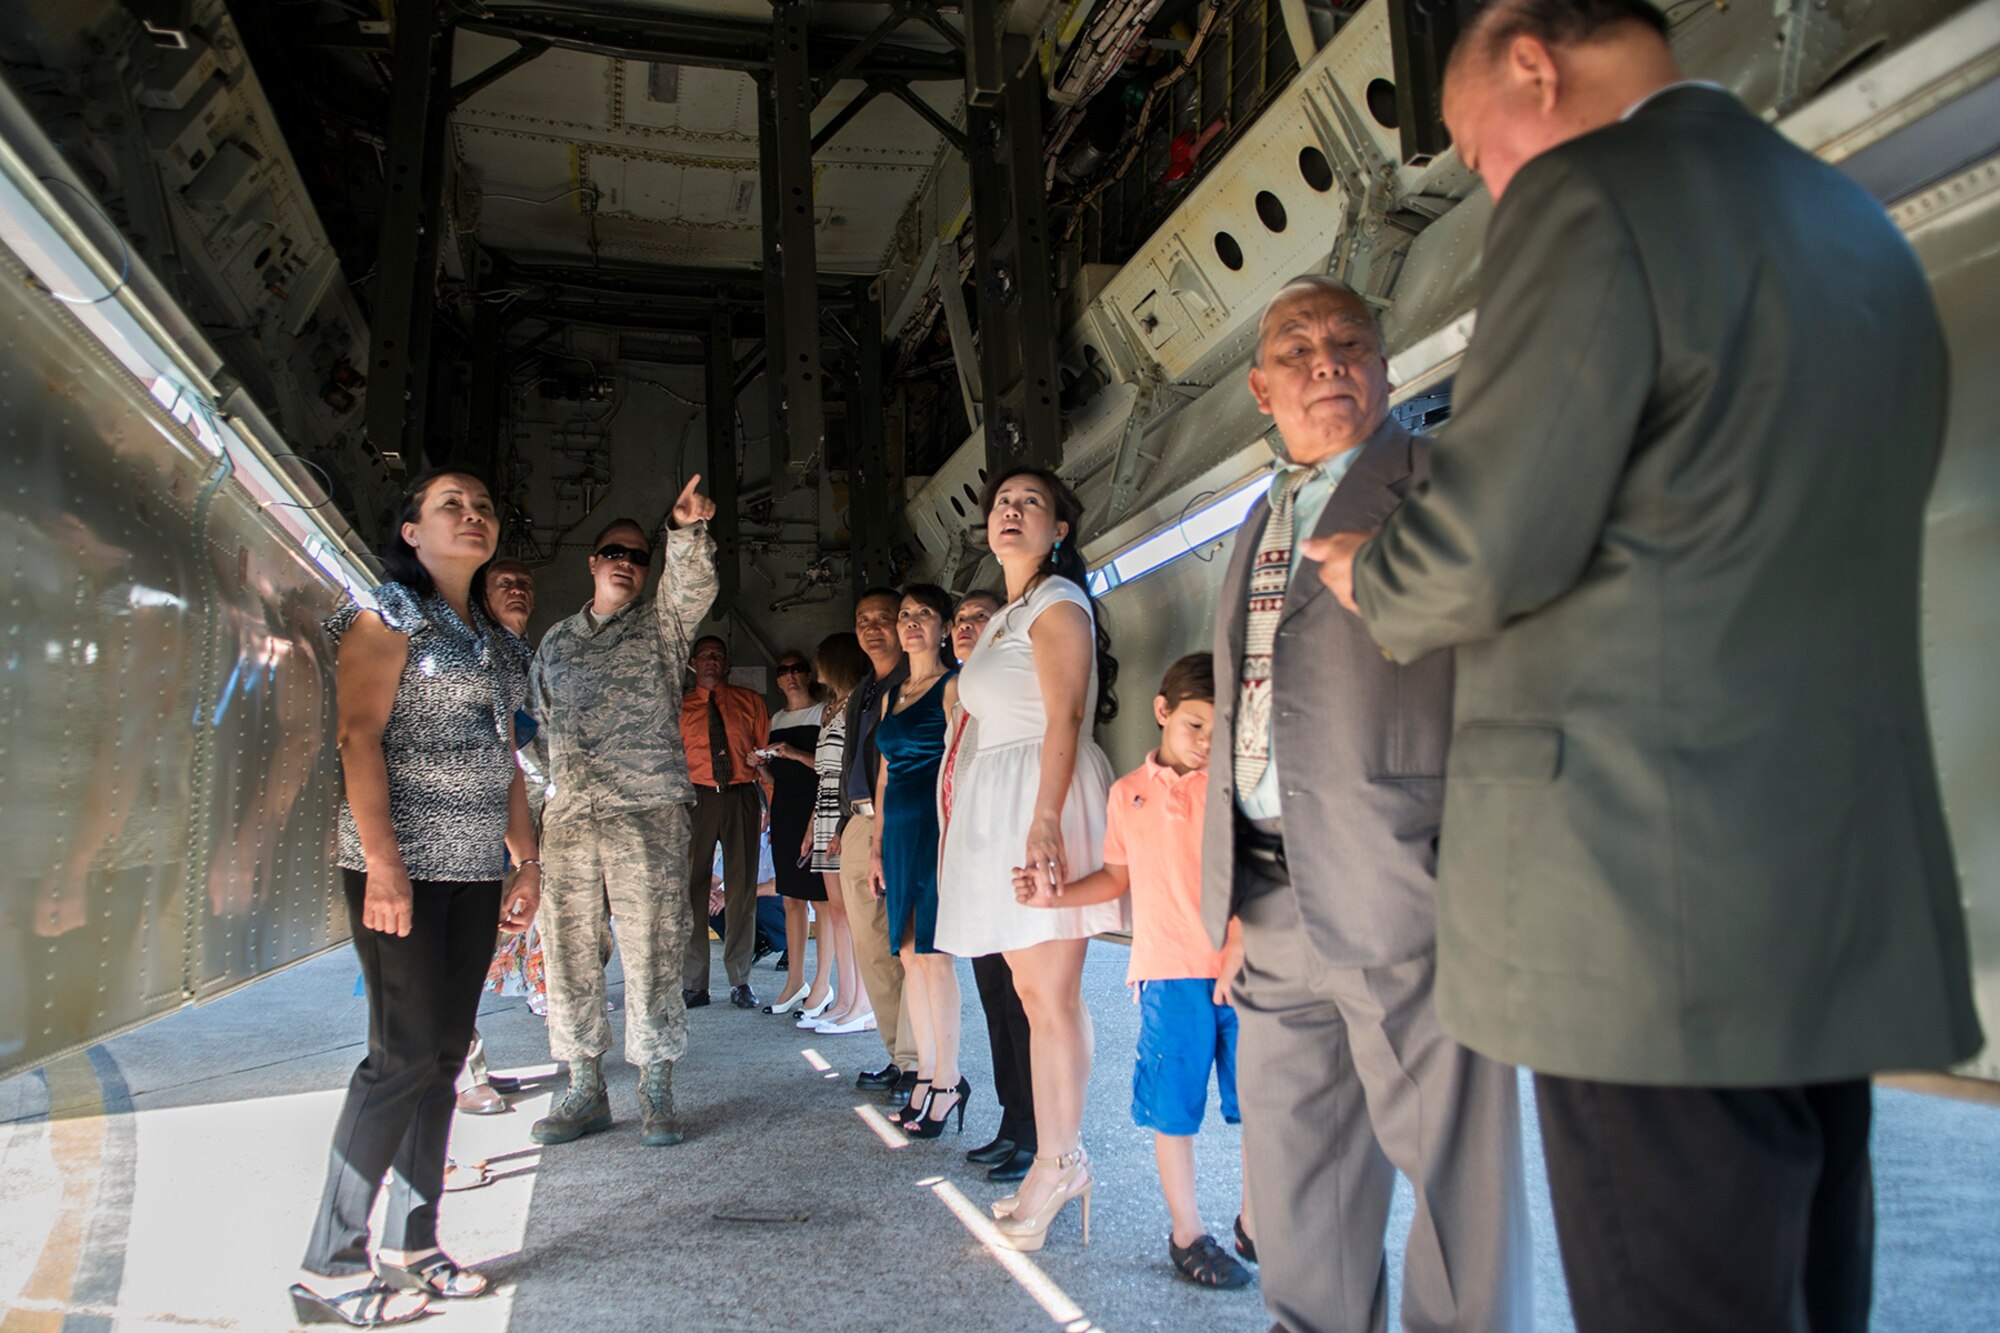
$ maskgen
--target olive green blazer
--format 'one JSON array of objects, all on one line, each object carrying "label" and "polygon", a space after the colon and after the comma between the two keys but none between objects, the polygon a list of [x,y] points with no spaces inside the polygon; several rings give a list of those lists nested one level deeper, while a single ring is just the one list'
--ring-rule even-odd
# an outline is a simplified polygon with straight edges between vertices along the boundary
[{"label": "olive green blazer", "polygon": [[1356,595],[1372,635],[1400,662],[1456,647],[1457,681],[1440,850],[1438,1008],[1449,1033],[1486,1056],[1561,1075],[1621,1082],[1701,1086],[1795,1084],[1952,1063],[1978,1050],[1963,914],[1927,729],[1917,627],[1924,510],[1943,438],[1947,356],[1925,275],[1882,209],[1849,179],[1787,142],[1725,92],[1688,85],[1658,95],[1627,120],[1547,152],[1521,170],[1494,211],[1485,243],[1478,325],[1455,385],[1455,416],[1432,451],[1430,473],[1356,559]]}]

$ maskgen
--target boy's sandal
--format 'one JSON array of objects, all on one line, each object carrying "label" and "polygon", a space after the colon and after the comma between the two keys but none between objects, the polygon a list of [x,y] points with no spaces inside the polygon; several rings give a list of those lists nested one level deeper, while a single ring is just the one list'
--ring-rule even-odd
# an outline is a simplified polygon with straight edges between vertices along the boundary
[{"label": "boy's sandal", "polygon": [[462,1164],[448,1160],[443,1187],[444,1192],[458,1192],[481,1187],[491,1183],[492,1177],[484,1160],[468,1164]]},{"label": "boy's sandal", "polygon": [[289,1288],[296,1323],[304,1325],[333,1324],[373,1328],[405,1323],[423,1316],[428,1312],[429,1296],[393,1289],[378,1278],[358,1288],[335,1295],[323,1295],[299,1283]]},{"label": "boy's sandal", "polygon": [[461,1268],[440,1250],[409,1265],[397,1265],[377,1257],[374,1267],[381,1282],[393,1289],[418,1292],[443,1300],[469,1299],[484,1295],[491,1285],[483,1275]]},{"label": "boy's sandal", "polygon": [[1224,1251],[1212,1236],[1205,1233],[1185,1249],[1177,1246],[1169,1235],[1169,1253],[1175,1268],[1180,1275],[1199,1285],[1212,1288],[1235,1289],[1247,1285],[1251,1276],[1248,1269]]},{"label": "boy's sandal", "polygon": [[1237,1254],[1250,1263],[1258,1263],[1256,1246],[1253,1239],[1245,1230],[1241,1213],[1234,1219],[1235,1249]]}]

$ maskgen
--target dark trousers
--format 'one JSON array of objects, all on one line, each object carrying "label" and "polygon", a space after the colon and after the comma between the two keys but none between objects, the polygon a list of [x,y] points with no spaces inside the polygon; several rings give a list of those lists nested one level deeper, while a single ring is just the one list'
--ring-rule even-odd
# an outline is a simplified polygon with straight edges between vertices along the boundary
[{"label": "dark trousers", "polygon": [[1004,956],[997,953],[973,958],[972,968],[985,1017],[991,1052],[996,1097],[1004,1111],[997,1136],[1011,1140],[1019,1147],[1033,1151],[1037,1145],[1031,1075],[1029,1023]]},{"label": "dark trousers", "polygon": [[1536,1095],[1561,1251],[1578,1333],[1861,1333],[1869,1326],[1874,1221],[1869,1139],[1872,1094],[1867,1080],[1780,1088],[1702,1089],[1610,1084],[1536,1074]]},{"label": "dark trousers", "polygon": [[[755,932],[755,885],[758,866],[761,808],[757,784],[745,781],[720,791],[700,787],[691,814],[692,831],[687,891],[693,922],[707,921],[713,859],[718,843],[722,848],[724,889],[723,959],[731,987],[749,984]],[[710,951],[705,932],[691,931],[683,959],[682,984],[685,989],[707,993],[710,983]]]},{"label": "dark trousers", "polygon": [[369,1271],[367,1222],[386,1173],[390,1178],[382,1247],[399,1251],[436,1247],[437,1208],[444,1181],[448,1137],[455,1103],[454,1083],[466,1058],[499,923],[500,882],[415,882],[411,933],[401,938],[363,927],[364,874],[347,869],[344,878],[353,942],[360,962],[369,1004],[368,1053],[353,1074],[334,1133],[323,1197],[303,1265],[308,1270],[333,1277]]}]

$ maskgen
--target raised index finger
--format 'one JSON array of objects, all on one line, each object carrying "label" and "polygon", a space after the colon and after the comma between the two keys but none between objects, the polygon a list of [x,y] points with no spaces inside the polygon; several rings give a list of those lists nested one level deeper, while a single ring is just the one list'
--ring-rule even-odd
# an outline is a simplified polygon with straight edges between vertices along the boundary
[{"label": "raised index finger", "polygon": [[679,501],[685,501],[693,497],[701,480],[701,474],[697,473],[692,475],[680,494]]}]

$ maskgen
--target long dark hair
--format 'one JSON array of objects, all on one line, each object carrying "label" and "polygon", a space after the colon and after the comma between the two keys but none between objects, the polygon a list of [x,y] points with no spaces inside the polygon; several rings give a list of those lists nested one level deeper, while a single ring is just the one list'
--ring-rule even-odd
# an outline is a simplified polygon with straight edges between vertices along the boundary
[{"label": "long dark hair", "polygon": [[1088,586],[1088,569],[1080,550],[1080,531],[1083,508],[1073,491],[1051,471],[1030,465],[1018,465],[998,472],[989,479],[980,500],[981,521],[989,518],[1000,489],[1009,480],[1029,476],[1046,486],[1053,500],[1057,519],[1068,526],[1068,536],[1057,543],[1024,592],[1024,597],[1047,577],[1061,577],[1073,583],[1082,593],[1091,610],[1095,634],[1099,687],[1095,708],[1095,724],[1102,726],[1116,718],[1120,708],[1114,692],[1120,665],[1111,651],[1111,639],[1101,612]]},{"label": "long dark hair", "polygon": [[903,589],[899,600],[912,600],[930,609],[939,617],[942,637],[939,652],[940,662],[948,670],[959,665],[951,639],[950,627],[956,604],[950,593],[938,585],[927,583],[911,583]]},{"label": "long dark hair", "polygon": [[[435,592],[435,582],[415,551],[402,536],[401,527],[418,521],[427,492],[435,482],[447,476],[463,478],[477,483],[491,492],[491,488],[479,473],[464,467],[446,466],[426,470],[410,482],[382,553],[382,561],[389,581],[400,583],[419,596],[428,596]],[[479,584],[475,582],[475,600],[484,610],[484,598],[478,592]]]}]

